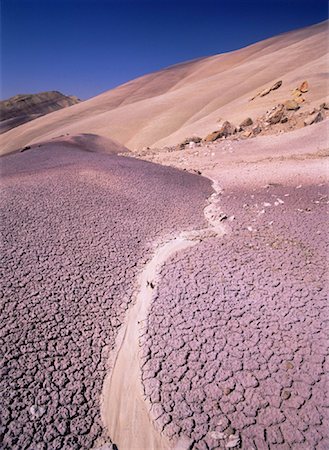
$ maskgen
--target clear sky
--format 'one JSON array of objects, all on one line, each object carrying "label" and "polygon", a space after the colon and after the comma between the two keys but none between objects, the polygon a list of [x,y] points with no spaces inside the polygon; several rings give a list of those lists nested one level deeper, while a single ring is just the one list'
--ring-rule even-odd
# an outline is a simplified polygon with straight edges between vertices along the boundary
[{"label": "clear sky", "polygon": [[184,61],[236,49],[277,34],[323,21],[328,18],[328,4],[327,0],[163,0],[1,0],[1,99],[21,93],[33,93],[49,90],[56,90],[86,99],[139,76]]}]

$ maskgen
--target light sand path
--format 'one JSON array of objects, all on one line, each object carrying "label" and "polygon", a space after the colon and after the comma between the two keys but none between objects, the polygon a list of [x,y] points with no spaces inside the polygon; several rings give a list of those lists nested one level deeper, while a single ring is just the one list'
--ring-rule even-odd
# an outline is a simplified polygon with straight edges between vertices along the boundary
[{"label": "light sand path", "polygon": [[145,266],[138,279],[138,291],[134,304],[129,311],[124,325],[118,336],[115,355],[113,355],[110,363],[111,371],[106,378],[104,383],[101,401],[101,413],[104,425],[107,429],[112,441],[118,446],[119,450],[165,450],[175,447],[176,449],[185,447],[184,442],[172,443],[156,429],[152,421],[149,406],[145,401],[141,381],[140,347],[139,340],[142,333],[142,327],[147,317],[148,311],[151,304],[158,275],[162,266],[174,253],[192,246],[206,238],[223,235],[225,231],[220,221],[220,213],[217,204],[219,200],[220,188],[217,182],[213,182],[214,193],[210,197],[204,211],[205,216],[209,224],[206,229],[185,232],[163,244],[156,249],[153,257]]}]

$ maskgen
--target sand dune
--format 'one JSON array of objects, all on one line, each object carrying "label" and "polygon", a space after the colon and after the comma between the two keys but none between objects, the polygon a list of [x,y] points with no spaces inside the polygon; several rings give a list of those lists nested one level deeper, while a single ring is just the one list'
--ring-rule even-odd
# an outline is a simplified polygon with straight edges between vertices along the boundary
[{"label": "sand dune", "polygon": [[[192,134],[204,136],[218,127],[218,118],[224,118],[237,123],[247,116],[254,118],[263,113],[270,107],[289,98],[292,90],[305,79],[309,81],[310,88],[303,108],[316,106],[325,99],[327,90],[328,58],[327,21],[313,26],[274,37],[239,50],[177,65],[139,78],[72,107],[52,113],[11,130],[2,136],[2,153],[6,153],[27,145],[64,134],[91,133],[113,138],[131,149],[140,149],[146,146],[160,147],[174,144]],[[279,79],[283,81],[281,88],[264,97],[258,97],[252,101],[248,101],[258,92],[268,87]]]}]

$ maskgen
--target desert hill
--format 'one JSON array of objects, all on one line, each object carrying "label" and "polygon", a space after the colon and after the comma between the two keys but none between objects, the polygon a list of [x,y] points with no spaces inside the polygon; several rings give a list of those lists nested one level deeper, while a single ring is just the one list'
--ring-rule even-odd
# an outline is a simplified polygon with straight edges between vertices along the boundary
[{"label": "desert hill", "polygon": [[[146,146],[159,147],[176,144],[187,137],[193,135],[204,137],[217,128],[219,119],[233,121],[236,125],[249,116],[253,119],[266,113],[268,109],[291,98],[292,92],[302,81],[307,80],[309,87],[300,110],[319,106],[321,102],[326,101],[327,85],[328,61],[328,21],[322,23],[280,35],[232,52],[213,56],[177,65],[139,78],[70,108],[60,110],[13,129],[2,136],[2,153],[6,153],[27,145],[56,137],[65,134],[91,133],[115,139],[130,149],[141,149]],[[280,88],[272,91],[264,96],[257,95],[273,85],[279,80],[283,82]]]},{"label": "desert hill", "polygon": [[67,96],[57,91],[49,91],[35,94],[20,94],[0,102],[0,133],[3,133],[15,127],[49,113],[79,103],[80,101],[76,96]]}]

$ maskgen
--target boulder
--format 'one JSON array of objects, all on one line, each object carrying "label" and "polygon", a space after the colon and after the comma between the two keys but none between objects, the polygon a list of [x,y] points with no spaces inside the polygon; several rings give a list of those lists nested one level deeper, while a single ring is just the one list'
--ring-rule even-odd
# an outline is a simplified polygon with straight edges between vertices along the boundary
[{"label": "boulder", "polygon": [[324,120],[324,116],[323,116],[322,112],[319,112],[309,117],[304,120],[304,126],[307,126],[321,121]]},{"label": "boulder", "polygon": [[273,86],[272,86],[270,90],[275,90],[279,88],[279,86],[280,88],[282,84],[282,80],[277,81]]},{"label": "boulder", "polygon": [[298,89],[303,93],[308,92],[309,88],[308,80],[307,82],[306,80],[302,82]]},{"label": "boulder", "polygon": [[235,126],[231,123],[229,121],[225,121],[219,131],[220,135],[220,137],[226,137],[233,134],[237,131]]},{"label": "boulder", "polygon": [[298,110],[300,107],[296,101],[294,100],[287,100],[284,105],[287,110]]},{"label": "boulder", "polygon": [[284,106],[283,104],[279,104],[266,114],[265,118],[268,123],[268,124],[272,125],[277,123],[281,121],[284,115]]},{"label": "boulder", "polygon": [[267,122],[272,125],[273,125],[281,121],[283,117],[284,113],[283,110],[275,110],[274,112],[267,117]]},{"label": "boulder", "polygon": [[253,120],[249,117],[247,118],[241,122],[242,123],[238,126],[241,128],[243,128],[249,126],[253,124]]},{"label": "boulder", "polygon": [[215,141],[220,138],[225,137],[227,137],[233,134],[237,131],[236,127],[234,125],[227,121],[225,121],[222,126],[220,130],[215,131],[208,135],[205,139],[206,142],[211,142]]}]

